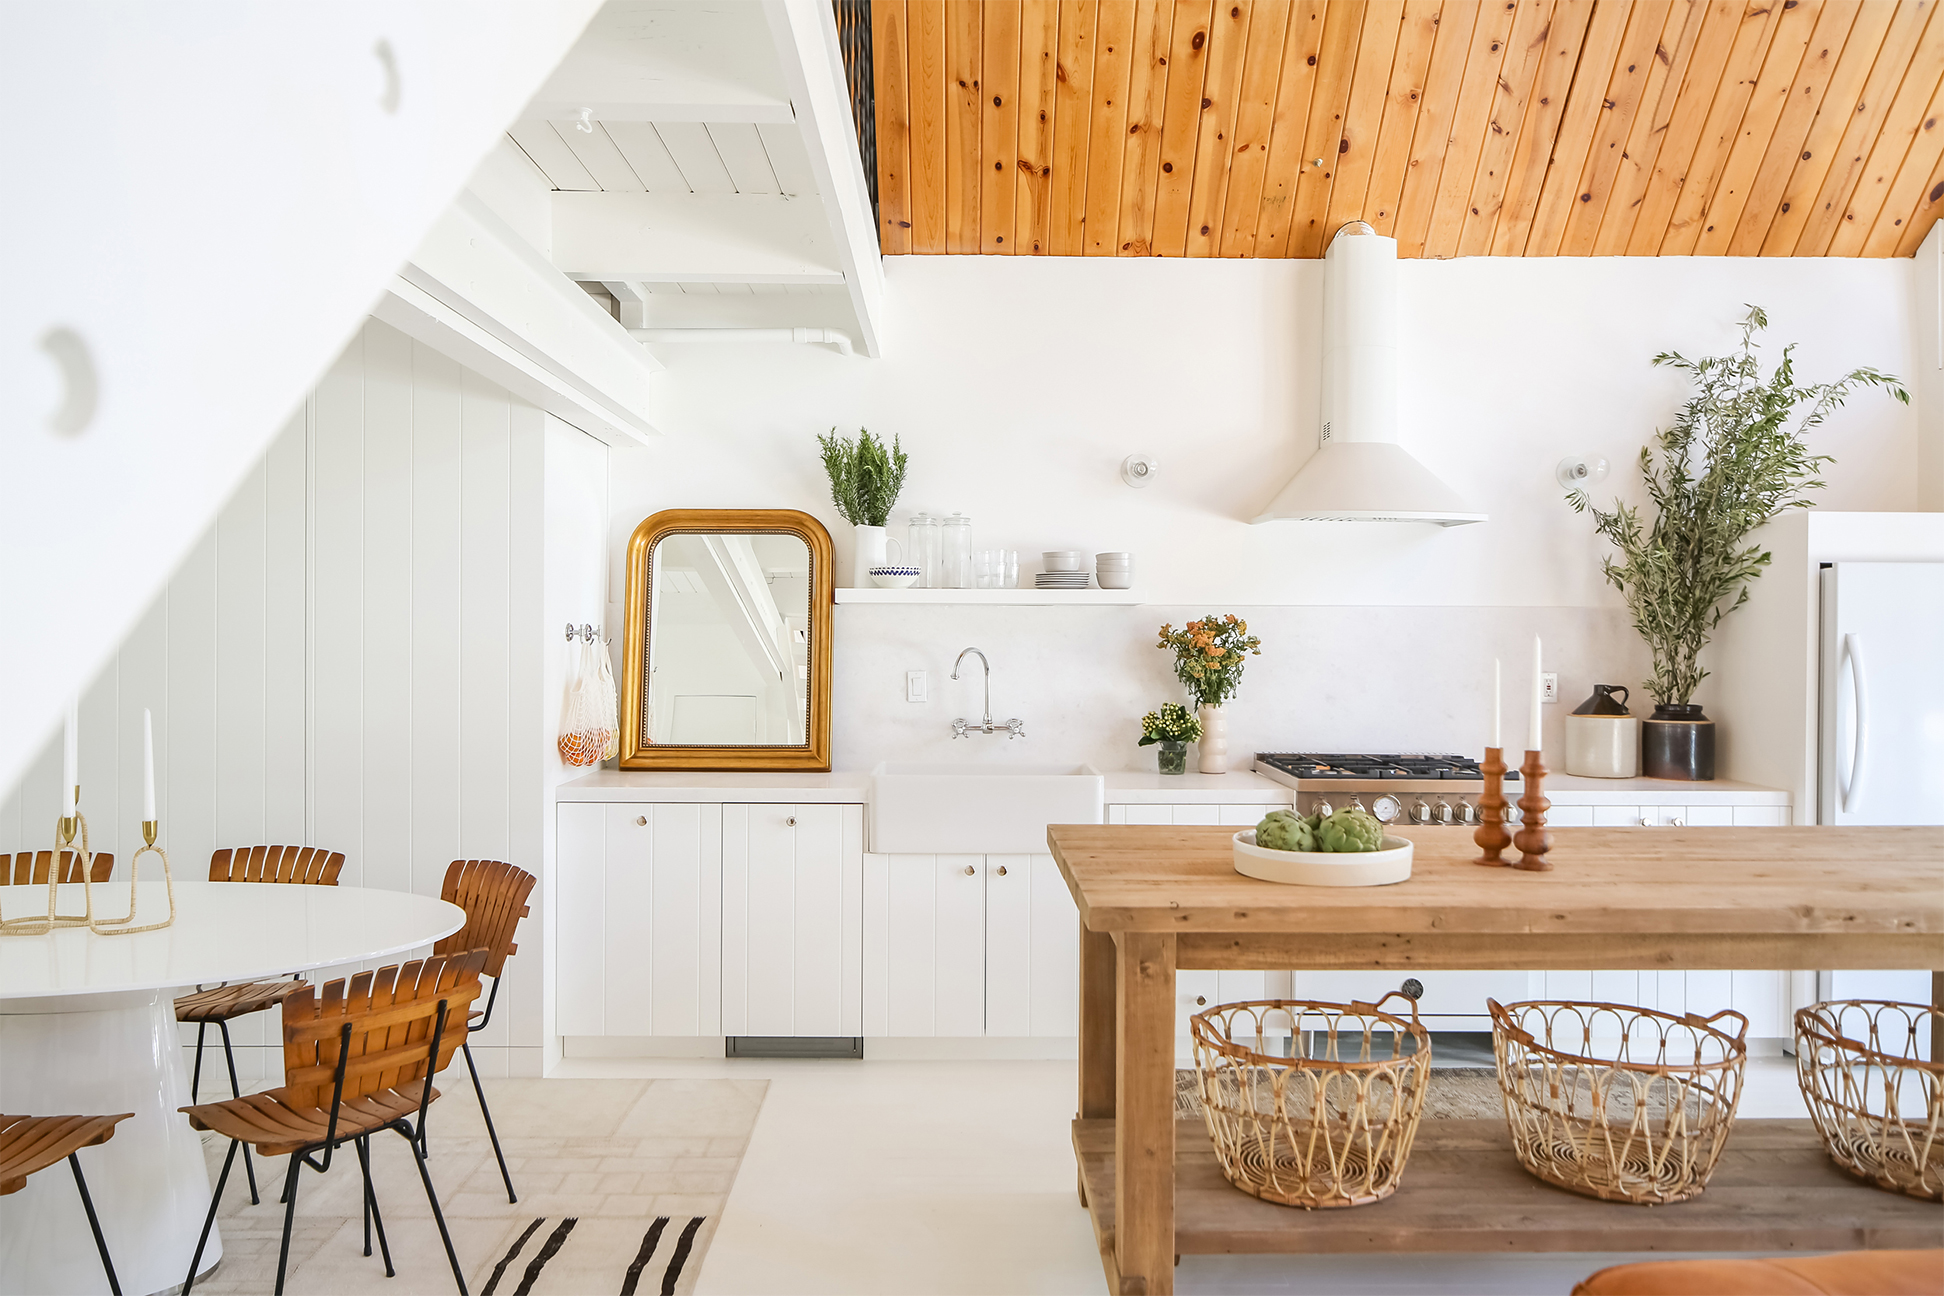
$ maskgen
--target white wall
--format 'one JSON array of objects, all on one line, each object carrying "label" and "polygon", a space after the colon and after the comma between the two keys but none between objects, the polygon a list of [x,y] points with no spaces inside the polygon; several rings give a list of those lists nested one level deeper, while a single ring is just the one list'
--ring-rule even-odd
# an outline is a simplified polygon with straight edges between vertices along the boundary
[{"label": "white wall", "polygon": [[[546,576],[584,571],[578,620],[598,619],[605,507],[605,448],[383,324],[368,320],[191,553],[82,700],[81,777],[95,848],[115,851],[120,873],[139,836],[142,707],[154,710],[161,837],[179,877],[203,878],[213,848],[269,842],[324,845],[347,854],[342,883],[437,895],[453,858],[503,858],[536,872],[550,843],[551,788],[561,768],[552,747],[559,698],[541,685],[560,670],[543,632],[543,529],[556,504],[541,483],[561,463],[585,497],[575,514],[596,519],[585,542],[548,566]],[[492,1027],[475,1050],[484,1069],[538,1074],[541,1065],[543,929],[538,918],[524,923]],[[58,739],[0,804],[0,850],[47,846],[58,796]],[[260,1045],[268,1014],[242,1022],[238,1043]],[[253,1046],[239,1061],[247,1081],[262,1071]]]},{"label": "white wall", "polygon": [[[1522,697],[1525,636],[1545,632],[1571,706],[1596,682],[1637,683],[1647,662],[1599,568],[1602,545],[1564,503],[1553,467],[1567,453],[1605,454],[1614,464],[1607,491],[1640,497],[1633,457],[1683,398],[1680,376],[1649,364],[1656,351],[1726,352],[1749,301],[1769,311],[1769,359],[1795,339],[1799,374],[1818,381],[1863,363],[1906,375],[1915,370],[1912,264],[1905,260],[1481,259],[1404,263],[1401,414],[1406,446],[1492,515],[1491,523],[1446,531],[1417,525],[1247,524],[1315,446],[1321,271],[1315,262],[907,257],[888,261],[890,347],[884,360],[845,359],[816,347],[667,347],[661,445],[616,454],[612,545],[618,571],[627,536],[643,516],[665,507],[801,507],[826,520],[847,573],[850,531],[830,506],[813,437],[831,426],[900,435],[914,465],[892,531],[915,509],[971,514],[977,544],[1016,547],[1028,572],[1042,549],[1131,550],[1148,607],[1126,612],[839,609],[836,666],[838,767],[935,751],[938,733],[977,702],[942,678],[958,648],[975,642],[994,657],[996,711],[1026,718],[1030,741],[989,757],[1136,762],[1130,723],[1172,689],[1163,654],[1149,647],[1152,626],[1212,610],[1245,613],[1270,644],[1245,683],[1231,746],[1480,747],[1493,653],[1506,656],[1508,697]],[[1915,508],[1916,414],[1875,394],[1856,398],[1812,439],[1812,449],[1837,456],[1822,503],[1847,510]],[[1118,462],[1135,451],[1159,457],[1160,480],[1139,492],[1119,482]],[[933,703],[892,705],[909,668],[934,669]],[[1524,725],[1522,703],[1505,717],[1514,734]]]}]

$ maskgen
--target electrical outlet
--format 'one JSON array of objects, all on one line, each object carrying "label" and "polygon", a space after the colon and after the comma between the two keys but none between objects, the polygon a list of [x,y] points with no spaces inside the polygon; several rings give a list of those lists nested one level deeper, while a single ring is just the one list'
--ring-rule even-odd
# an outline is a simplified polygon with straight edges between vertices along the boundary
[{"label": "electrical outlet", "polygon": [[1542,672],[1542,703],[1555,703],[1559,701],[1559,695],[1558,674],[1550,672]]},{"label": "electrical outlet", "polygon": [[906,672],[905,681],[905,696],[907,702],[918,703],[926,702],[928,698],[926,672],[922,670],[911,670]]}]

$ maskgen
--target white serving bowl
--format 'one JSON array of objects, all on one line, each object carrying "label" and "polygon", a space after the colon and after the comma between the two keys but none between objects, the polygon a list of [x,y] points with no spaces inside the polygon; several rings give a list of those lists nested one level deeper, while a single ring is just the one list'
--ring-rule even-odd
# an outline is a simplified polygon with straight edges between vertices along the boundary
[{"label": "white serving bowl", "polygon": [[1102,569],[1096,573],[1096,580],[1101,589],[1127,589],[1132,587],[1131,572],[1126,570],[1116,571],[1109,569]]},{"label": "white serving bowl", "polygon": [[869,569],[869,574],[874,584],[881,588],[901,589],[911,587],[920,577],[920,570],[914,567],[898,565],[873,567]]},{"label": "white serving bowl", "polygon": [[1410,840],[1388,834],[1382,838],[1382,848],[1373,852],[1302,852],[1268,849],[1256,845],[1254,828],[1233,834],[1233,863],[1236,872],[1261,880],[1296,885],[1343,887],[1379,886],[1401,882],[1410,878],[1413,846]]},{"label": "white serving bowl", "polygon": [[1049,551],[1041,553],[1044,569],[1049,572],[1076,572],[1080,570],[1080,554],[1076,551]]}]

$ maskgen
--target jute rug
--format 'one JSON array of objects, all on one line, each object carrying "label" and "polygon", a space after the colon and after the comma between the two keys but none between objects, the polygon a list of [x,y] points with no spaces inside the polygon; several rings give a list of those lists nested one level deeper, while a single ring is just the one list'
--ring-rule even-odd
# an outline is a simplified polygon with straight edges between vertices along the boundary
[{"label": "jute rug", "polygon": [[[1505,1107],[1494,1070],[1479,1068],[1434,1068],[1431,1073],[1423,1115],[1428,1118],[1503,1118]],[[1176,1071],[1175,1107],[1178,1119],[1198,1119],[1204,1116],[1193,1069],[1181,1068]]]},{"label": "jute rug", "polygon": [[[429,1121],[429,1168],[470,1291],[479,1296],[554,1296],[561,1293],[678,1296],[692,1291],[768,1087],[764,1080],[487,1080],[487,1095],[519,1200],[509,1204],[469,1082],[461,1066],[443,1074]],[[302,1170],[286,1291],[336,1296],[446,1294],[455,1291],[451,1272],[409,1150],[397,1134],[383,1133],[372,1140],[373,1177],[397,1278],[386,1278],[375,1235],[370,1258],[363,1255],[362,1182],[353,1148],[341,1147],[328,1174]],[[278,1203],[288,1158],[257,1159],[260,1204],[252,1206],[240,1156],[230,1175],[218,1219],[226,1252],[220,1266],[194,1289],[211,1293],[266,1293],[273,1287],[285,1211]],[[227,1140],[213,1139],[204,1146],[213,1188],[228,1148]]]}]

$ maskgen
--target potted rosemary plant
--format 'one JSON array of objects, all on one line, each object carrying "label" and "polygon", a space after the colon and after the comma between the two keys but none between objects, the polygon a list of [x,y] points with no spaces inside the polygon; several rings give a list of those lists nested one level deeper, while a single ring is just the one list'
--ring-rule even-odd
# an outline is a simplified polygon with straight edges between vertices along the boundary
[{"label": "potted rosemary plant", "polygon": [[1142,736],[1137,745],[1145,746],[1158,744],[1157,765],[1159,773],[1166,775],[1185,775],[1186,744],[1199,740],[1202,734],[1201,724],[1186,708],[1176,703],[1164,703],[1157,710],[1148,712],[1142,719]]},{"label": "potted rosemary plant", "polygon": [[1200,726],[1199,771],[1206,774],[1227,773],[1227,750],[1225,702],[1237,693],[1247,654],[1260,655],[1260,638],[1249,635],[1247,623],[1232,614],[1224,616],[1210,614],[1177,630],[1167,623],[1160,628],[1158,647],[1175,653],[1174,672],[1197,703]]},{"label": "potted rosemary plant", "polygon": [[1833,458],[1809,453],[1805,437],[1859,388],[1879,387],[1907,405],[1910,396],[1897,379],[1872,368],[1857,368],[1834,382],[1805,387],[1795,382],[1791,343],[1770,375],[1762,375],[1755,336],[1768,325],[1764,312],[1753,306],[1741,325],[1741,346],[1731,355],[1690,359],[1674,351],[1655,355],[1653,363],[1689,373],[1695,389],[1672,423],[1641,450],[1639,464],[1653,513],[1616,501],[1609,510],[1594,508],[1583,489],[1568,495],[1575,512],[1592,513],[1596,532],[1619,552],[1602,561],[1606,580],[1622,591],[1636,628],[1653,653],[1653,678],[1645,685],[1656,707],[1641,729],[1642,768],[1647,777],[1704,780],[1714,778],[1715,730],[1693,695],[1706,674],[1697,657],[1722,619],[1749,599],[1748,585],[1769,563],[1772,555],[1747,541],[1751,532],[1787,509],[1812,506],[1807,493],[1825,486],[1818,474]]},{"label": "potted rosemary plant", "polygon": [[885,564],[887,545],[885,525],[903,487],[908,462],[896,434],[890,447],[861,427],[855,441],[839,437],[834,428],[819,437],[822,459],[830,483],[832,499],[840,514],[854,526],[853,587],[871,587],[870,568]]}]

